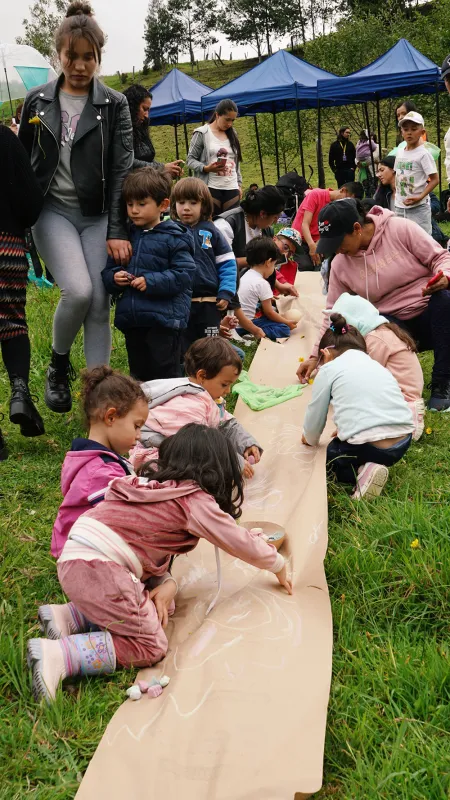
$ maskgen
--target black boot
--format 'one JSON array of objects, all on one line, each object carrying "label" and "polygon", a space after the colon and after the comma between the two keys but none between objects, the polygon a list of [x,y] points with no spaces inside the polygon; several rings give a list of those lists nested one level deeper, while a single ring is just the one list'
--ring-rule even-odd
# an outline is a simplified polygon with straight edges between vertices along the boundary
[{"label": "black boot", "polygon": [[34,404],[27,385],[24,379],[19,377],[11,377],[10,421],[14,424],[20,425],[21,434],[26,437],[32,437],[39,436],[45,433],[44,423]]},{"label": "black boot", "polygon": [[428,404],[428,410],[431,411],[450,412],[450,379],[446,378],[433,378],[431,383],[428,388],[431,388],[431,395]]},{"label": "black boot", "polygon": [[[8,450],[3,436],[1,430],[0,431],[0,462],[6,460],[8,456]],[[3,420],[3,415],[0,415],[0,420]]]},{"label": "black boot", "polygon": [[61,355],[52,350],[52,359],[47,372],[45,391],[45,400],[46,404],[53,412],[60,413],[65,413],[70,411],[72,407],[71,384],[76,377],[72,366],[70,362],[69,353]]}]

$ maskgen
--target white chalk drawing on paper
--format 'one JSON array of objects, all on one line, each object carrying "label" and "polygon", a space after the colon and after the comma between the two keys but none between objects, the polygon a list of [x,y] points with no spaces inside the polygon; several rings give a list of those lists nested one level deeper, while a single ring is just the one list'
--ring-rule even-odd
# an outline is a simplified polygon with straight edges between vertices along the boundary
[{"label": "white chalk drawing on paper", "polygon": [[318,541],[320,537],[321,532],[323,525],[323,519],[319,524],[315,525],[314,524],[313,530],[309,537],[309,542],[312,544],[316,544]]},{"label": "white chalk drawing on paper", "polygon": [[190,671],[197,669],[203,665],[223,651],[233,646],[243,640],[245,638],[241,635],[234,639],[227,642],[223,644],[220,648],[209,655],[200,663],[193,666],[187,667],[178,667],[177,662],[177,656],[179,648],[178,645],[175,650],[173,656],[173,661],[174,667],[177,672],[181,672]]},{"label": "white chalk drawing on paper", "polygon": [[162,713],[166,706],[169,700],[171,700],[174,706],[176,711],[180,717],[187,718],[193,716],[203,705],[212,691],[214,686],[214,681],[208,688],[197,705],[189,711],[185,712],[180,711],[177,701],[173,694],[169,694],[167,698],[157,713],[148,721],[144,725],[136,735],[128,725],[121,726],[111,739],[107,734],[107,744],[113,747],[117,739],[122,733],[126,733],[137,742],[140,742],[147,730],[152,726]]}]

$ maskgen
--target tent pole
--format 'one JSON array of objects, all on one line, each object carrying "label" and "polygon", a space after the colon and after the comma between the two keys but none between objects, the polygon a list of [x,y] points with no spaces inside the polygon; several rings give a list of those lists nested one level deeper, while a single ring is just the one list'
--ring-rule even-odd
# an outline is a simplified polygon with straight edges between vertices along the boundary
[{"label": "tent pole", "polygon": [[259,158],[261,173],[263,185],[265,185],[265,179],[263,163],[260,142],[259,132],[257,120],[257,116],[255,113],[254,117],[254,121],[256,138]]},{"label": "tent pole", "polygon": [[377,129],[378,139],[379,155],[380,160],[381,158],[381,126],[380,103],[379,96],[378,93],[376,99],[377,121]]},{"label": "tent pole", "polygon": [[13,108],[11,95],[9,83],[6,66],[5,65],[4,70],[5,76],[8,93],[10,105],[11,113],[12,116],[14,116],[14,112]]},{"label": "tent pole", "polygon": [[320,100],[318,100],[317,109],[317,152],[318,174],[318,182],[319,188],[325,188],[325,178],[324,171],[322,154],[321,133],[321,111]]},{"label": "tent pole", "polygon": [[280,178],[280,168],[279,161],[278,142],[278,138],[276,120],[275,104],[273,102],[272,107],[273,125],[274,129],[274,133],[275,153],[276,157],[277,177],[278,181]]},{"label": "tent pole", "polygon": [[177,161],[179,158],[179,147],[177,131],[177,125],[175,122],[174,127],[175,142],[176,156]]},{"label": "tent pole", "polygon": [[[441,147],[441,140],[440,117],[440,108],[439,89],[439,85],[437,80],[435,85],[436,101],[436,120],[437,140],[437,144],[440,149]],[[439,184],[439,198],[441,197],[442,189],[442,168],[441,155],[439,155],[438,162]]]},{"label": "tent pole", "polygon": [[[370,146],[371,140],[371,135],[370,122],[367,101],[363,105],[365,114],[369,144]],[[373,175],[374,180],[376,180],[376,175],[375,164],[373,155],[373,151],[374,150],[370,149],[371,165],[372,165]]]},{"label": "tent pole", "polygon": [[186,156],[189,151],[189,149],[188,134],[187,127],[185,119],[183,120],[184,136],[185,142],[186,154]]},{"label": "tent pole", "polygon": [[299,147],[302,175],[305,176],[305,167],[303,147],[301,125],[300,114],[298,104],[298,100],[296,96],[296,110],[297,128]]}]

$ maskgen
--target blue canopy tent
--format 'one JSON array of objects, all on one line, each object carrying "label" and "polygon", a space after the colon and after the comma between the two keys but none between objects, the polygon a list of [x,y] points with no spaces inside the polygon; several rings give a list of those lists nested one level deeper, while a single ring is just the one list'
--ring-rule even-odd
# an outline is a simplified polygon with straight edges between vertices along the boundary
[{"label": "blue canopy tent", "polygon": [[272,113],[273,117],[278,177],[280,173],[277,142],[276,113],[286,111],[296,110],[300,153],[303,173],[305,171],[301,135],[299,109],[315,108],[317,104],[317,87],[319,79],[325,81],[336,76],[294,56],[284,50],[280,50],[244,74],[202,98],[202,112],[212,111],[222,99],[230,98],[237,104],[240,114],[254,116],[257,141],[263,178],[264,179],[256,115],[258,113]]},{"label": "blue canopy tent", "polygon": [[177,160],[179,156],[179,151],[177,131],[177,126],[182,124],[184,128],[186,146],[188,150],[188,141],[186,123],[201,121],[202,117],[201,99],[206,94],[212,92],[211,88],[195,80],[179,70],[174,68],[162,79],[151,88],[153,97],[151,111],[151,121],[153,125],[174,125]]},{"label": "blue canopy tent", "polygon": [[445,90],[444,82],[440,79],[440,68],[409,43],[406,39],[402,38],[384,54],[365,67],[344,77],[340,77],[318,81],[318,98],[319,120],[321,107],[347,105],[358,103],[364,104],[367,128],[370,136],[370,128],[367,101],[375,101],[377,106],[378,135],[381,140],[379,104],[380,99],[415,94],[436,94],[436,99],[438,144],[440,147],[439,91]]}]

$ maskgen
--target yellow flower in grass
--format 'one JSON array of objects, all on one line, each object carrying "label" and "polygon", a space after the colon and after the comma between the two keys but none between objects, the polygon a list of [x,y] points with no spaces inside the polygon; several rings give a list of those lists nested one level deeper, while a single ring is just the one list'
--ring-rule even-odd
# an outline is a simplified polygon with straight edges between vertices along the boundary
[{"label": "yellow flower in grass", "polygon": [[432,433],[432,429],[431,427],[427,427],[425,431],[426,434],[429,435]]},{"label": "yellow flower in grass", "polygon": [[418,549],[420,546],[419,539],[417,538],[413,540],[410,545],[412,549]]},{"label": "yellow flower in grass", "polygon": [[40,120],[39,116],[35,115],[35,116],[29,119],[29,124],[34,125],[39,125],[41,122],[41,118]]}]

